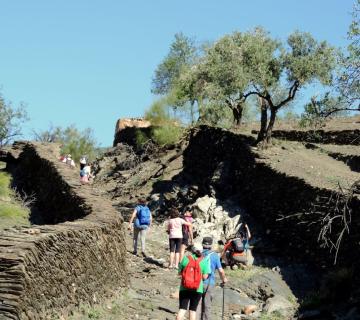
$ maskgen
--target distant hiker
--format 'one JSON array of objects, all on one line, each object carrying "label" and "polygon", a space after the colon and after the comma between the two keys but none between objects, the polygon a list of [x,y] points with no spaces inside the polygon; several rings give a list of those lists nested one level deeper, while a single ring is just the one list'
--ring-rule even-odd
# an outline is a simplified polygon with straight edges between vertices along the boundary
[{"label": "distant hiker", "polygon": [[81,157],[79,163],[80,161],[80,170],[82,170],[85,166],[87,162],[86,158],[87,157],[83,156]]},{"label": "distant hiker", "polygon": [[[185,254],[186,247],[187,248],[190,244],[191,246],[193,241],[193,237],[192,226],[185,225],[182,225],[182,231],[183,235],[181,247],[180,252],[180,256],[179,261],[181,261]],[[191,208],[190,206],[187,206],[185,210],[184,217],[183,217],[186,222],[193,223],[192,213]]]},{"label": "distant hiker", "polygon": [[167,231],[169,235],[169,246],[170,250],[169,267],[170,269],[174,268],[177,269],[180,261],[180,251],[183,238],[182,227],[184,225],[191,227],[191,223],[187,222],[183,219],[179,217],[179,211],[173,207],[170,211],[170,218],[167,225]]},{"label": "distant hiker", "polygon": [[189,320],[196,320],[196,311],[204,291],[204,287],[203,280],[206,280],[211,272],[209,261],[207,259],[203,259],[202,254],[202,247],[200,243],[195,243],[192,248],[193,254],[184,257],[179,265],[179,275],[181,275],[181,284],[179,294],[179,309],[176,320],[182,320],[186,313],[187,309],[189,309]]},{"label": "distant hiker", "polygon": [[72,159],[71,154],[68,154],[63,160],[63,162],[67,164],[69,166],[73,168],[75,167],[75,163]]},{"label": "distant hiker", "polygon": [[147,231],[150,227],[152,222],[152,216],[150,210],[147,205],[146,201],[143,197],[138,200],[138,204],[135,208],[129,222],[129,230],[133,229],[133,254],[137,256],[138,238],[140,234],[142,254],[146,258],[146,237]]},{"label": "distant hiker", "polygon": [[246,223],[242,223],[239,228],[234,238],[228,241],[225,245],[222,252],[221,257],[225,264],[231,266],[238,263],[241,263],[247,266],[249,262],[248,260],[249,242],[251,235],[249,228]]},{"label": "distant hiker", "polygon": [[204,291],[202,295],[202,299],[201,303],[198,308],[197,319],[202,320],[207,320],[211,319],[211,315],[210,310],[214,294],[214,290],[216,282],[215,280],[216,276],[216,269],[220,276],[223,285],[228,281],[223,270],[218,253],[211,250],[212,248],[213,241],[212,237],[204,237],[202,243],[203,249],[202,253],[205,260],[208,260],[210,264],[211,272],[208,279],[204,280]]}]

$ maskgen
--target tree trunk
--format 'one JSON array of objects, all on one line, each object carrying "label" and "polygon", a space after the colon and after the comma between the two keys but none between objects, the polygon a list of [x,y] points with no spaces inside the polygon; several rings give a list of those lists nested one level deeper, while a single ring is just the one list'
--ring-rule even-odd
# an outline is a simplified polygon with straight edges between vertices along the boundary
[{"label": "tree trunk", "polygon": [[241,125],[241,122],[243,114],[243,107],[242,103],[237,103],[237,105],[232,108],[233,115],[234,119],[235,126],[238,127]]},{"label": "tree trunk", "polygon": [[265,138],[266,144],[270,143],[271,142],[271,138],[272,132],[276,117],[277,110],[273,108],[271,108],[270,111],[270,118],[268,126],[267,126]]},{"label": "tree trunk", "polygon": [[257,143],[264,140],[266,133],[266,129],[268,120],[267,113],[268,107],[265,99],[261,98],[259,98],[261,113],[261,125],[256,142]]},{"label": "tree trunk", "polygon": [[191,124],[193,125],[195,121],[194,108],[195,101],[191,101],[190,108]]}]

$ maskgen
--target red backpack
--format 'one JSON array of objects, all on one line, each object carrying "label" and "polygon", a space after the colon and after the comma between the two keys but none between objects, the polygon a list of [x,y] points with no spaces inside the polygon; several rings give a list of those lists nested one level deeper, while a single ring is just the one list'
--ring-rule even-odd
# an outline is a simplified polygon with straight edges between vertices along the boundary
[{"label": "red backpack", "polygon": [[200,265],[200,263],[202,259],[201,257],[196,260],[190,255],[191,256],[188,256],[189,261],[187,265],[184,269],[182,273],[182,285],[185,289],[192,290],[197,290],[200,285],[202,279],[202,275]]}]

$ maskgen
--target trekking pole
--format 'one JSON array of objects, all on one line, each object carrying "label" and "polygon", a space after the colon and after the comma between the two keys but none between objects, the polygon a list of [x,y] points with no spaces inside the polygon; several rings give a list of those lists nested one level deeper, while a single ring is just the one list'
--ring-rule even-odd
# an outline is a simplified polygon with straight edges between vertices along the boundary
[{"label": "trekking pole", "polygon": [[225,297],[225,283],[222,283],[223,292],[222,307],[222,320],[226,319],[224,317],[224,313]]}]

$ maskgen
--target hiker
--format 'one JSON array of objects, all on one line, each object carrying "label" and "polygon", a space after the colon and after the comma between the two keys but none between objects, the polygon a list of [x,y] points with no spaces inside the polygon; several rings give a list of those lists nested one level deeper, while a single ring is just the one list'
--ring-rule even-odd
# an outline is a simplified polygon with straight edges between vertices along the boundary
[{"label": "hiker", "polygon": [[62,162],[66,163],[68,165],[73,168],[75,167],[75,163],[72,159],[71,154],[69,154],[65,157],[64,158]]},{"label": "hiker", "polygon": [[87,157],[83,156],[81,157],[79,163],[80,161],[80,170],[82,170],[85,166],[87,162],[86,158]]},{"label": "hiker", "polygon": [[138,240],[139,234],[141,241],[141,248],[143,257],[146,257],[146,236],[147,232],[151,225],[152,221],[152,216],[150,210],[147,205],[146,201],[143,197],[138,200],[138,204],[135,208],[130,219],[128,228],[129,230],[133,229],[133,255],[137,255]]},{"label": "hiker", "polygon": [[204,290],[203,280],[206,280],[211,272],[209,261],[207,259],[203,259],[202,254],[202,247],[200,243],[195,243],[192,248],[193,253],[183,258],[179,265],[179,275],[181,275],[181,284],[179,294],[179,309],[176,320],[182,320],[186,313],[187,309],[189,309],[189,320],[196,320],[196,311]]},{"label": "hiker", "polygon": [[198,307],[197,316],[198,320],[207,320],[211,319],[210,309],[211,307],[214,294],[216,274],[216,269],[220,276],[223,285],[228,281],[225,275],[224,269],[222,267],[218,253],[211,250],[212,248],[213,241],[212,237],[204,237],[202,243],[203,250],[202,254],[206,260],[208,260],[210,264],[211,272],[208,278],[204,282],[204,291],[202,295],[202,300]]},{"label": "hiker", "polygon": [[[190,245],[192,245],[193,239],[193,235],[192,226],[184,225],[182,227],[182,231],[183,235],[182,242],[180,250],[180,256],[179,261],[181,261],[185,254],[185,252],[186,248]],[[193,223],[192,213],[191,208],[190,206],[187,206],[183,217],[186,222]]]},{"label": "hiker", "polygon": [[183,238],[182,227],[184,225],[191,227],[191,223],[187,222],[183,219],[179,217],[179,211],[175,208],[170,209],[170,218],[167,225],[167,232],[169,235],[169,246],[170,250],[169,269],[173,268],[177,269],[180,261],[180,251]]},{"label": "hiker", "polygon": [[239,263],[246,265],[249,263],[248,258],[249,245],[248,242],[251,238],[251,234],[249,228],[245,222],[240,224],[239,228],[234,238],[228,241],[225,245],[222,252],[221,257],[223,262],[227,265],[232,266]]}]

